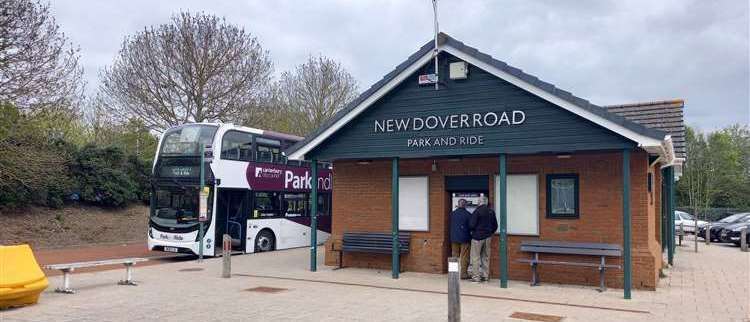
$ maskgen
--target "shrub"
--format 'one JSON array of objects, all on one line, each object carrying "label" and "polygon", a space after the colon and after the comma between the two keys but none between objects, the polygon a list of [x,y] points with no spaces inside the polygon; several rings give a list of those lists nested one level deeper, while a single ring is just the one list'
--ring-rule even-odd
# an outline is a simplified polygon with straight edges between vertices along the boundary
[{"label": "shrub", "polygon": [[81,200],[89,203],[106,206],[122,207],[133,201],[138,199],[139,192],[137,182],[128,174],[128,159],[119,147],[100,147],[90,144],[80,149],[77,153],[72,165],[72,174],[77,182]]}]

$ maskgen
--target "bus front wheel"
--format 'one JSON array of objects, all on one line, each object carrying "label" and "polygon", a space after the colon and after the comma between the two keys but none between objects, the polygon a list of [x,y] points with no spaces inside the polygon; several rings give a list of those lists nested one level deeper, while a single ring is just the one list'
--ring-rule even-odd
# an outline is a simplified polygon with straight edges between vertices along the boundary
[{"label": "bus front wheel", "polygon": [[275,236],[271,231],[267,230],[261,230],[257,236],[255,242],[255,252],[264,252],[271,251],[275,250]]}]

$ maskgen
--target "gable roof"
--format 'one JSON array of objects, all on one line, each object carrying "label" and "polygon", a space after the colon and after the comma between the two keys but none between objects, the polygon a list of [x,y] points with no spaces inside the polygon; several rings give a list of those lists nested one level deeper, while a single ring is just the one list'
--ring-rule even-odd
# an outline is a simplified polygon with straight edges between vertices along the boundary
[{"label": "gable roof", "polygon": [[[610,112],[570,93],[560,89],[535,77],[464,44],[441,32],[438,36],[438,50],[446,52],[529,92],[629,139],[651,153],[663,153],[662,143],[666,134],[661,130],[647,127]],[[364,92],[302,141],[289,148],[286,152],[290,159],[304,159],[306,154],[354,118],[414,72],[432,60],[434,49],[434,43],[431,39],[416,52]]]},{"label": "gable roof", "polygon": [[675,156],[679,158],[686,158],[685,132],[684,117],[684,101],[680,99],[671,100],[644,102],[628,104],[603,106],[608,111],[650,128],[661,130],[670,135],[674,146]]}]

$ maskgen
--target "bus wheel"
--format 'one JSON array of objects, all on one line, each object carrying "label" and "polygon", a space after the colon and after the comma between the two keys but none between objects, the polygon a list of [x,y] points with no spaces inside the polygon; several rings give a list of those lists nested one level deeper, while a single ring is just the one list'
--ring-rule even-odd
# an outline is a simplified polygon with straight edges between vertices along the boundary
[{"label": "bus wheel", "polygon": [[275,236],[271,231],[267,230],[261,230],[257,236],[255,242],[255,252],[265,252],[275,250]]}]

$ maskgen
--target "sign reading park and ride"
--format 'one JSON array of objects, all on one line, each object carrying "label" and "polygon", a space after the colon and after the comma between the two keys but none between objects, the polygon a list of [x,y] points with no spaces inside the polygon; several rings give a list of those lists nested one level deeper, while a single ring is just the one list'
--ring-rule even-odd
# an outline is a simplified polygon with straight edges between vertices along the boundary
[{"label": "sign reading park and ride", "polygon": [[414,134],[406,139],[406,146],[412,148],[461,146],[484,145],[484,135],[479,134],[471,135],[464,134],[454,135],[431,136],[421,133],[431,130],[448,130],[475,129],[497,127],[508,127],[523,124],[526,119],[525,111],[518,110],[478,113],[465,113],[442,115],[432,115],[424,117],[415,117],[374,120],[374,133],[384,133],[407,132]]},{"label": "sign reading park and ride", "polygon": [[[251,189],[258,190],[281,191],[279,190],[292,191],[310,191],[312,186],[312,177],[310,168],[292,166],[280,164],[250,162],[246,170],[246,175],[247,181]],[[319,191],[330,191],[332,188],[332,174],[330,170],[318,167],[318,172],[317,185]]]}]

